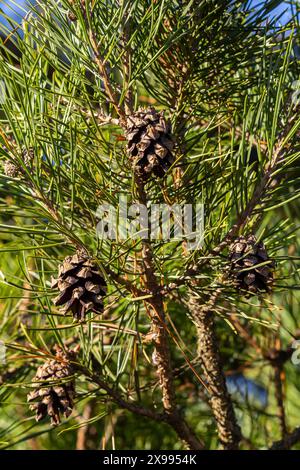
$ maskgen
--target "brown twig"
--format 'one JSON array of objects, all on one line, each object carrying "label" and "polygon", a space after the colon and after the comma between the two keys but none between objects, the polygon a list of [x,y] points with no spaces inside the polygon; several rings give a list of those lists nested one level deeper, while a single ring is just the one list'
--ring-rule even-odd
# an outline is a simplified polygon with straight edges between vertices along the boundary
[{"label": "brown twig", "polygon": [[286,416],[285,412],[284,399],[282,376],[284,373],[283,366],[281,365],[275,365],[274,368],[274,379],[275,393],[275,397],[277,402],[279,422],[280,422],[280,426],[281,436],[283,440],[284,438],[287,433]]},{"label": "brown twig", "polygon": [[120,124],[124,125],[126,121],[126,117],[124,109],[120,105],[116,94],[111,85],[107,69],[107,65],[104,60],[99,50],[98,45],[97,39],[93,30],[89,30],[89,35],[90,41],[95,57],[95,62],[98,68],[100,76],[101,76],[107,96],[109,100],[115,109],[117,113],[120,118]]},{"label": "brown twig", "polygon": [[294,430],[294,431],[290,433],[285,435],[285,436],[282,440],[274,442],[270,448],[268,449],[271,450],[287,450],[291,449],[294,445],[300,442],[300,427],[299,427]]},{"label": "brown twig", "polygon": [[80,421],[81,426],[78,430],[77,435],[76,446],[76,450],[86,450],[86,437],[88,430],[88,423],[85,422],[91,418],[92,412],[92,406],[89,402],[84,408],[82,416],[78,417],[79,423]]},{"label": "brown twig", "polygon": [[120,408],[125,409],[136,414],[144,417],[149,418],[155,421],[166,421],[164,414],[156,412],[152,410],[125,400],[119,393],[112,388],[95,373],[92,372],[87,368],[80,364],[76,363],[75,362],[74,367],[76,369],[88,378],[94,383],[98,385],[101,389],[105,390],[111,398]]},{"label": "brown twig", "polygon": [[257,342],[254,337],[250,334],[248,330],[240,321],[235,314],[231,314],[230,316],[230,320],[233,325],[236,329],[237,331],[240,335],[245,341],[247,343],[255,350],[257,354],[262,355],[263,355],[262,349]]},{"label": "brown twig", "polygon": [[212,309],[218,295],[218,290],[206,305],[201,304],[199,297],[191,290],[188,303],[189,310],[197,329],[198,353],[199,360],[207,385],[210,394],[209,399],[209,403],[216,421],[220,441],[226,450],[236,450],[242,437],[240,428],[237,423],[231,398],[227,390],[226,381],[221,362],[219,351],[218,342],[215,331],[214,320]]},{"label": "brown twig", "polygon": [[77,105],[77,104],[70,101],[65,97],[60,97],[59,102],[63,104],[64,105],[69,106],[74,110],[78,111],[80,113],[87,119],[92,119],[92,118],[96,120],[98,125],[102,126],[109,125],[119,126],[120,124],[119,119],[117,118],[113,118],[112,116],[104,114],[100,108],[98,109],[94,109],[93,111],[85,107]]},{"label": "brown twig", "polygon": [[[125,93],[125,112],[127,115],[131,115],[133,111],[133,95],[131,86],[130,86],[132,50],[129,43],[130,37],[131,21],[129,16],[125,11],[123,19],[123,25],[122,44],[124,49],[123,62],[124,85]],[[122,7],[126,6],[124,0],[120,1]]]},{"label": "brown twig", "polygon": [[[165,412],[168,417],[168,421],[176,431],[179,436],[186,444],[189,448],[194,450],[203,448],[203,444],[198,439],[181,416],[177,406],[170,355],[167,332],[165,326],[165,313],[159,284],[155,274],[155,267],[151,243],[146,240],[142,240],[142,256],[144,275],[144,281],[146,289],[152,294],[151,298],[147,300],[146,308],[151,320],[151,331],[154,350],[152,357],[157,373],[162,393],[162,401]],[[147,205],[147,197],[144,187],[144,183],[135,173],[135,183],[137,194],[137,199],[140,204]]]},{"label": "brown twig", "polygon": [[158,413],[152,410],[128,401],[124,400],[122,396],[99,377],[99,376],[80,364],[76,363],[74,365],[77,370],[87,377],[94,383],[98,385],[101,389],[105,390],[112,400],[120,407],[140,416],[162,423],[164,422],[170,425],[177,433],[180,438],[193,450],[203,450],[203,445],[197,438],[182,418],[177,410],[177,409],[172,413],[166,412],[162,413]]},{"label": "brown twig", "polygon": [[[68,229],[65,225],[60,215],[52,203],[43,193],[34,188],[36,199],[41,201],[46,209],[48,211],[52,218],[59,227],[60,228],[60,232],[64,234],[66,239],[72,243],[77,249],[86,251],[86,247],[82,244],[80,240],[71,236]],[[139,297],[149,294],[149,292],[140,289],[135,286],[129,281],[120,275],[115,273],[106,265],[105,271],[114,281],[123,286],[130,292],[134,295]]]}]

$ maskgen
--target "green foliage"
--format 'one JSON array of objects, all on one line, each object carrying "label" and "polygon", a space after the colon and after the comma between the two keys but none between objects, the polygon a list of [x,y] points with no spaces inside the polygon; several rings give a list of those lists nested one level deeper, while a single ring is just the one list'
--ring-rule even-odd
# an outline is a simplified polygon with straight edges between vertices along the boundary
[{"label": "green foliage", "polygon": [[[178,402],[188,421],[210,449],[218,448],[216,429],[197,365],[196,330],[189,316],[187,305],[189,282],[205,302],[219,288],[220,295],[214,308],[221,353],[226,374],[241,373],[263,386],[269,395],[269,403],[264,406],[237,393],[233,397],[244,438],[241,448],[264,448],[280,437],[277,405],[274,396],[273,370],[268,361],[248,343],[232,321],[233,314],[262,350],[289,347],[300,327],[297,308],[299,301],[299,150],[300,120],[292,100],[299,74],[299,61],[294,52],[299,36],[297,16],[285,27],[279,27],[272,12],[280,1],[263,1],[258,11],[247,1],[96,0],[89,2],[72,1],[39,0],[7,40],[1,39],[0,76],[5,83],[6,98],[1,107],[0,162],[15,161],[23,170],[16,179],[0,174],[0,332],[7,348],[7,360],[0,370],[0,446],[5,449],[73,449],[79,446],[83,428],[86,448],[151,449],[180,449],[183,445],[167,425],[136,416],[118,407],[104,390],[82,374],[78,375],[76,404],[72,416],[54,430],[47,422],[36,423],[26,403],[26,396],[38,365],[50,355],[54,344],[80,345],[79,360],[125,398],[161,411],[161,394],[151,356],[153,347],[143,341],[151,325],[145,305],[144,282],[138,270],[141,252],[141,240],[100,240],[96,232],[98,206],[107,203],[117,207],[120,194],[128,196],[128,204],[136,200],[136,190],[123,136],[122,119],[131,110],[152,105],[170,118],[177,146],[175,163],[164,180],[151,179],[146,188],[149,202],[169,204],[203,202],[205,207],[204,243],[200,250],[187,252],[183,242],[154,241],[155,271],[161,285],[166,288],[167,329],[171,348]],[[96,260],[108,283],[104,315],[90,315],[85,323],[73,323],[71,316],[63,316],[52,302],[51,276],[56,277],[59,264],[78,248],[83,248]],[[220,251],[215,250],[250,206],[251,210],[237,231],[243,234],[256,233],[277,263],[273,296],[247,299],[225,280],[228,244]],[[298,367],[289,362],[285,369],[286,411],[289,429],[300,423],[297,395],[300,384]],[[260,186],[276,153],[279,157],[270,183]],[[31,167],[25,165],[21,153],[33,147],[35,157]],[[120,276],[144,293],[135,295],[116,276]],[[70,22],[69,9],[78,18]],[[173,282],[178,287],[168,289]]]}]

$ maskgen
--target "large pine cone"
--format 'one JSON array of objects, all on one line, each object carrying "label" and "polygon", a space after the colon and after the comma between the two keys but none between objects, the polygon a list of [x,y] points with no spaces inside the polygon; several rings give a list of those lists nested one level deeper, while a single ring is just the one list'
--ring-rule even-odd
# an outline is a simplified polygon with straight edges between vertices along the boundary
[{"label": "large pine cone", "polygon": [[60,294],[53,300],[56,306],[64,306],[62,313],[72,312],[75,319],[83,321],[88,312],[103,313],[103,297],[106,293],[106,283],[99,271],[96,264],[84,254],[76,253],[75,255],[67,257],[59,268],[58,279],[52,281],[52,288],[59,288]]},{"label": "large pine cone", "polygon": [[273,281],[273,273],[275,265],[274,261],[270,260],[263,242],[258,243],[254,235],[251,235],[246,238],[242,236],[238,238],[231,244],[229,257],[231,262],[230,273],[231,278],[234,279],[235,283],[238,288],[248,292],[250,294],[255,294],[261,291],[269,292]]},{"label": "large pine cone", "polygon": [[61,349],[57,347],[56,358],[49,360],[37,369],[36,375],[33,381],[35,384],[35,389],[28,394],[27,399],[29,403],[34,402],[30,405],[30,409],[36,412],[36,421],[40,421],[49,415],[52,425],[56,426],[61,423],[60,414],[62,414],[67,418],[72,412],[75,393],[75,382],[73,377],[74,371],[70,361],[75,359],[75,353],[71,351],[65,352]]},{"label": "large pine cone", "polygon": [[127,118],[127,128],[126,135],[128,142],[128,152],[136,172],[146,181],[152,173],[158,177],[163,177],[173,162],[174,158],[172,153],[174,146],[174,139],[171,133],[171,127],[170,122],[165,120],[162,112],[157,113],[153,107],[146,109],[140,109],[135,113]]}]

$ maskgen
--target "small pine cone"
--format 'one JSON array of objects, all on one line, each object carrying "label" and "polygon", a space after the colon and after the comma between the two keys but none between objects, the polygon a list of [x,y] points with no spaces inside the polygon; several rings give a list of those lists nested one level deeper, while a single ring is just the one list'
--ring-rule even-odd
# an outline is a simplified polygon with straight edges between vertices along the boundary
[{"label": "small pine cone", "polygon": [[74,255],[66,258],[60,267],[57,280],[53,279],[52,284],[52,288],[59,288],[60,294],[53,300],[56,306],[65,306],[62,310],[65,315],[68,311],[72,311],[73,315],[76,320],[83,321],[88,312],[103,313],[103,297],[106,293],[106,283],[95,263],[85,255],[78,252]]},{"label": "small pine cone", "polygon": [[77,17],[70,9],[67,14],[68,18],[71,22],[75,22],[77,21]]},{"label": "small pine cone", "polygon": [[74,373],[73,367],[70,361],[75,360],[76,356],[74,352],[70,351],[65,352],[57,346],[56,351],[56,358],[49,360],[38,368],[36,375],[33,381],[35,383],[34,390],[27,395],[27,402],[31,403],[30,409],[36,412],[37,423],[49,415],[52,425],[56,426],[61,423],[60,415],[62,414],[67,418],[72,412],[75,393],[75,382],[73,377]]},{"label": "small pine cone", "polygon": [[[71,10],[68,10],[67,15],[68,19],[72,22],[76,22],[78,18],[77,17],[75,13]],[[85,0],[81,0],[81,7],[83,15],[86,16],[85,7]],[[69,0],[69,2],[70,6],[74,6],[75,2],[74,0]]]},{"label": "small pine cone", "polygon": [[171,133],[171,127],[170,122],[165,120],[163,112],[157,112],[153,107],[146,109],[140,109],[132,115],[127,117],[127,124],[126,137],[128,141],[127,147],[130,159],[136,172],[145,181],[150,177],[151,173],[158,177],[163,177],[173,162],[174,158],[172,153],[175,144],[174,139]]},{"label": "small pine cone", "polygon": [[6,160],[4,164],[4,174],[9,177],[11,178],[15,178],[20,176],[21,172],[19,167],[16,164],[9,160]]},{"label": "small pine cone", "polygon": [[231,262],[230,271],[230,277],[234,280],[236,287],[251,294],[256,294],[262,291],[269,292],[273,281],[273,273],[275,266],[274,261],[270,260],[263,242],[258,243],[254,235],[251,235],[246,238],[242,236],[238,238],[231,244],[229,257]]},{"label": "small pine cone", "polygon": [[[14,157],[13,160],[7,160],[4,164],[4,171],[5,175],[10,177],[12,178],[21,177],[25,172],[21,165],[20,166],[18,162]],[[30,168],[34,159],[34,152],[33,148],[29,148],[28,151],[25,147],[21,152],[21,157],[24,163],[27,168]]]}]

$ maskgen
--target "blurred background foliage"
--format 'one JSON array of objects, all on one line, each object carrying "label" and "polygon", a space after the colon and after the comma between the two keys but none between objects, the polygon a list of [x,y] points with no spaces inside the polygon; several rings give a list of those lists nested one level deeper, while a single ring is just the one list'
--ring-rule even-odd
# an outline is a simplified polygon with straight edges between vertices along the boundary
[{"label": "blurred background foliage", "polygon": [[[160,409],[160,394],[151,359],[151,348],[140,339],[150,328],[143,304],[114,281],[110,281],[104,314],[80,324],[63,315],[52,304],[51,275],[55,276],[60,262],[77,247],[84,246],[98,261],[104,273],[108,265],[116,273],[124,273],[141,288],[139,276],[133,269],[140,249],[137,241],[100,241],[96,235],[96,208],[105,201],[117,205],[120,192],[133,200],[132,179],[121,128],[112,120],[118,118],[109,100],[97,65],[85,19],[76,2],[50,0],[34,2],[31,10],[24,6],[23,20],[11,13],[18,2],[1,2],[2,11],[0,75],[6,86],[6,98],[1,105],[1,162],[16,159],[24,170],[16,179],[0,174],[0,337],[6,346],[6,362],[0,366],[0,447],[6,449],[179,449],[183,447],[170,427],[135,416],[113,404],[105,393],[84,377],[77,378],[77,396],[74,414],[53,430],[48,422],[36,423],[26,403],[26,396],[37,367],[56,343],[80,344],[80,361],[95,370],[124,395]],[[163,181],[151,181],[147,188],[152,201],[189,203],[199,199],[205,206],[204,247],[198,252],[183,253],[181,244],[156,242],[155,246],[156,268],[165,284],[178,280],[190,266],[204,261],[223,238],[249,200],[282,130],[292,115],[292,97],[299,85],[299,6],[297,2],[261,1],[112,1],[96,0],[91,3],[90,26],[97,36],[101,52],[109,66],[109,80],[122,106],[130,86],[136,107],[152,105],[167,112],[180,148],[174,168]],[[272,350],[287,350],[299,336],[299,221],[299,119],[286,137],[287,150],[284,163],[278,173],[281,183],[267,194],[242,233],[254,231],[264,242],[277,267],[273,295],[256,299],[239,296],[231,285],[223,285],[220,277],[227,264],[226,248],[197,274],[199,294],[206,296],[221,288],[221,296],[215,308],[220,349],[227,380],[244,437],[242,449],[266,448],[281,437],[278,403],[274,386],[274,367],[264,356]],[[189,422],[205,442],[207,449],[218,449],[216,429],[203,387],[186,361],[186,356],[193,363],[197,355],[195,328],[181,299],[187,299],[187,286],[183,285],[166,297],[172,356],[179,404]],[[290,355],[281,372],[288,430],[299,426],[300,366],[292,363]],[[20,154],[23,148],[33,148],[35,156],[31,168],[25,166]],[[129,83],[124,79],[124,55],[131,55]],[[126,48],[122,43],[124,22],[130,31]],[[70,8],[78,20],[71,23],[67,14]],[[181,185],[176,184],[176,169],[181,169]],[[239,319],[244,331],[236,329],[233,318]],[[103,115],[111,116],[109,123],[102,120]]]}]

